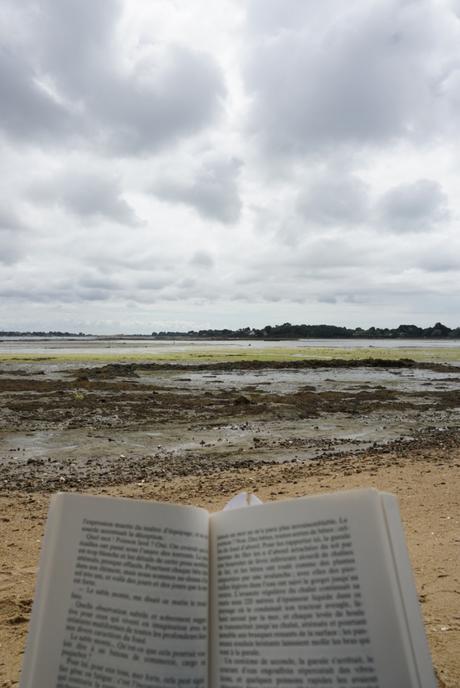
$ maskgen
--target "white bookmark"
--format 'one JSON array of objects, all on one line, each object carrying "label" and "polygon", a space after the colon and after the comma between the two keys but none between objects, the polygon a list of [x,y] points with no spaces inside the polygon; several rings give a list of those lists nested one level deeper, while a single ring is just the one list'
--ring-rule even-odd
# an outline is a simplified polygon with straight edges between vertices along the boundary
[{"label": "white bookmark", "polygon": [[257,496],[251,493],[245,492],[241,492],[230,500],[223,509],[223,511],[241,508],[259,505],[263,503]]}]

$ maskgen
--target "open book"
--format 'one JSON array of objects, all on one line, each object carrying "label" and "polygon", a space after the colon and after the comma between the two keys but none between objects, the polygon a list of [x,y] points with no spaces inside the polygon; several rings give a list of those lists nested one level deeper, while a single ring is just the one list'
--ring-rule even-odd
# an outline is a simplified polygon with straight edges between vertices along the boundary
[{"label": "open book", "polygon": [[253,688],[257,687],[432,688],[436,685],[395,497],[372,490],[355,490],[209,514],[204,509],[125,499],[59,494],[53,498],[46,529],[34,607],[20,684],[21,688]]}]

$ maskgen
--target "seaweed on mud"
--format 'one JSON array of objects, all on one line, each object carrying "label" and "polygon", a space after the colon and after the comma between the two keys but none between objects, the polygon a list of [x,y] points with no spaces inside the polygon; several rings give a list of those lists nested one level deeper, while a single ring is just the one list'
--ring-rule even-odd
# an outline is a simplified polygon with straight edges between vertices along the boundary
[{"label": "seaweed on mud", "polygon": [[369,414],[380,409],[402,410],[428,408],[448,409],[460,406],[460,391],[451,389],[401,393],[382,386],[342,390],[318,390],[308,385],[282,393],[245,385],[240,389],[193,387],[189,384],[178,387],[142,384],[136,379],[92,379],[79,374],[70,385],[68,381],[46,379],[42,380],[6,378],[0,381],[0,391],[3,409],[16,414],[16,423],[12,422],[11,414],[6,419],[0,413],[0,426],[12,430],[24,427],[24,422],[65,423],[72,428],[83,427],[89,423],[94,427],[128,427],[175,421],[215,419],[245,417],[278,418],[282,417],[312,418],[324,414],[350,413],[355,414]]},{"label": "seaweed on mud", "polygon": [[115,377],[135,377],[139,371],[148,372],[169,371],[173,372],[188,371],[226,371],[273,370],[290,369],[295,370],[329,368],[392,368],[396,369],[415,368],[430,370],[440,372],[458,372],[460,367],[445,363],[421,362],[405,358],[395,359],[369,358],[352,360],[336,358],[338,359],[273,360],[252,360],[199,363],[143,363],[109,364],[99,367],[84,368],[73,371],[77,375],[82,374],[87,375],[91,378],[108,379]]}]

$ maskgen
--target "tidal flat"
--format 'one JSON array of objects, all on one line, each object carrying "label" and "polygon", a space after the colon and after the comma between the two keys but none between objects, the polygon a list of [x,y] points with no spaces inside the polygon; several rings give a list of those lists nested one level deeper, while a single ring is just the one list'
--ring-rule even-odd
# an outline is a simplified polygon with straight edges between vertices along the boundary
[{"label": "tidal flat", "polygon": [[272,360],[246,359],[141,362],[81,365],[67,361],[60,364],[39,361],[2,365],[0,377],[1,406],[0,411],[0,485],[3,490],[85,489],[99,485],[115,485],[128,479],[141,480],[188,475],[197,470],[204,474],[232,467],[247,467],[253,464],[293,461],[327,461],[339,456],[398,448],[402,451],[415,443],[430,446],[457,432],[460,422],[460,366],[446,362],[420,362],[404,358],[395,359],[373,358],[284,358]]},{"label": "tidal flat", "polygon": [[248,488],[265,500],[294,497],[317,492],[368,486],[389,490],[399,497],[427,631],[440,686],[460,686],[460,661],[456,650],[460,640],[459,574],[455,562],[458,555],[460,436],[460,348],[385,349],[320,347],[251,347],[247,345],[237,348],[209,347],[146,353],[72,352],[1,353],[0,370],[0,687],[16,686],[31,604],[39,549],[49,496],[60,489],[198,504],[214,511],[238,491]]},{"label": "tidal flat", "polygon": [[63,365],[80,363],[90,365],[115,362],[120,363],[204,363],[254,361],[325,360],[340,359],[350,361],[374,358],[389,360],[399,360],[405,358],[421,362],[448,362],[460,364],[460,343],[447,341],[433,342],[428,346],[421,340],[405,344],[392,340],[382,346],[382,342],[372,344],[366,339],[357,346],[350,341],[341,347],[341,340],[335,340],[333,345],[309,343],[305,344],[262,341],[257,342],[237,341],[224,343],[191,341],[187,342],[170,342],[150,343],[110,340],[101,342],[47,342],[34,346],[34,342],[21,342],[17,345],[0,340],[0,364],[21,363],[45,363],[49,365]]}]

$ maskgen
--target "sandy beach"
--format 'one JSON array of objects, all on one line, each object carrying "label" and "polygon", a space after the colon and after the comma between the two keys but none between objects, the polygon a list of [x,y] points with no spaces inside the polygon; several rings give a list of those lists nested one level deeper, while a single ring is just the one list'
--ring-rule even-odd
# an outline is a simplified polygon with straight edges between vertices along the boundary
[{"label": "sandy beach", "polygon": [[276,365],[267,363],[172,366],[148,364],[65,366],[3,364],[0,376],[1,406],[0,417],[0,687],[17,686],[32,601],[40,545],[50,495],[57,490],[74,490],[200,505],[214,512],[240,490],[251,490],[266,501],[367,486],[390,491],[398,496],[431,651],[440,686],[451,688],[460,686],[460,592],[458,562],[459,547],[460,371],[455,365],[373,361],[320,363],[303,361]]}]

